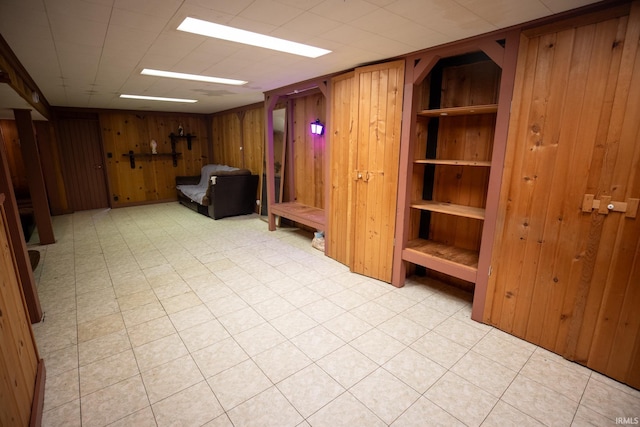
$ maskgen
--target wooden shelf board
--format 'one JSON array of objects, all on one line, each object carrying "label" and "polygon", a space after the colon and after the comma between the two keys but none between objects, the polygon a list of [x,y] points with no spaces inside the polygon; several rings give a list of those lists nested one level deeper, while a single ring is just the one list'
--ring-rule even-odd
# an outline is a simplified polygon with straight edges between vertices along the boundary
[{"label": "wooden shelf board", "polygon": [[406,247],[402,253],[402,259],[425,267],[431,269],[471,282],[475,282],[477,274],[478,258],[478,252],[459,248],[440,243],[418,238],[408,242]]},{"label": "wooden shelf board", "polygon": [[415,162],[413,163],[420,164],[449,165],[456,166],[471,166],[490,167],[492,162],[488,161],[481,161],[459,160],[450,160],[428,159],[421,159],[413,161]]},{"label": "wooden shelf board", "polygon": [[430,117],[451,116],[468,115],[497,113],[498,104],[489,104],[487,105],[468,106],[460,107],[455,107],[435,109],[423,110],[417,113],[419,116]]},{"label": "wooden shelf board", "polygon": [[485,216],[485,209],[481,208],[467,206],[435,201],[420,200],[411,202],[411,208],[412,208],[453,215],[476,219],[484,220]]},{"label": "wooden shelf board", "polygon": [[269,205],[271,213],[314,228],[321,231],[325,229],[325,214],[323,209],[318,208],[305,205],[295,202],[287,202]]}]

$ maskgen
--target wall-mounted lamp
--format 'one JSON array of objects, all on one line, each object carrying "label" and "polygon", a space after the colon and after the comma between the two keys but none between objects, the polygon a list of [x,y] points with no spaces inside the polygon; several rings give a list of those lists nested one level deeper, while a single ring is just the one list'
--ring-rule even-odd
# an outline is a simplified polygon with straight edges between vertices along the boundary
[{"label": "wall-mounted lamp", "polygon": [[311,133],[315,135],[322,135],[324,131],[324,125],[317,118],[315,122],[311,122],[310,125]]}]

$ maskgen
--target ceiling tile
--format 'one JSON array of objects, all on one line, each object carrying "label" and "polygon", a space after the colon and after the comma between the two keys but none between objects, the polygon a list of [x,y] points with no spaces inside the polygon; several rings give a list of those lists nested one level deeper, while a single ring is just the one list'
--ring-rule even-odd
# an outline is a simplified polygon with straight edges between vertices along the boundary
[{"label": "ceiling tile", "polygon": [[193,50],[203,43],[204,39],[202,36],[186,33],[179,31],[171,31],[160,35],[151,46],[147,53],[151,55],[165,55],[169,57],[181,59],[187,55]]},{"label": "ceiling tile", "polygon": [[74,43],[78,45],[90,46],[98,48],[102,47],[107,31],[107,23],[84,20],[77,20],[67,16],[54,15],[50,15],[53,38],[55,43]]},{"label": "ceiling tile", "polygon": [[110,18],[112,6],[111,4],[105,4],[93,3],[82,0],[44,0],[47,12],[49,16],[56,15],[61,15],[74,20],[85,20],[107,24]]},{"label": "ceiling tile", "polygon": [[263,21],[257,21],[251,20],[241,16],[236,16],[229,21],[226,25],[243,30],[255,32],[268,35],[277,28],[277,26]]},{"label": "ceiling tile", "polygon": [[349,23],[374,11],[378,7],[364,0],[351,0],[347,1],[343,0],[326,0],[312,9],[310,11],[326,18],[337,20],[344,23]]},{"label": "ceiling tile", "polygon": [[301,39],[300,35],[308,35],[312,36],[321,35],[328,31],[329,31],[342,25],[338,20],[329,19],[313,13],[305,12],[293,19],[274,31],[272,35],[291,40],[301,42],[306,42]]},{"label": "ceiling tile", "polygon": [[502,28],[524,22],[531,19],[531,17],[541,17],[548,14],[549,10],[541,1],[535,0],[516,2],[509,0],[456,0],[460,5],[493,25],[497,27]]},{"label": "ceiling tile", "polygon": [[584,1],[580,0],[541,0],[547,7],[552,13],[557,13],[580,7],[589,4],[597,3],[597,0],[588,0]]},{"label": "ceiling tile", "polygon": [[298,16],[303,13],[303,10],[271,0],[264,0],[254,2],[237,15],[252,21],[267,23],[274,26],[280,26],[294,19]]},{"label": "ceiling tile", "polygon": [[367,38],[372,33],[347,25],[343,25],[327,31],[322,35],[323,39],[331,40],[340,43],[345,43],[343,42],[352,43]]},{"label": "ceiling tile", "polygon": [[[181,0],[115,0],[114,5],[115,8],[123,9],[132,12],[153,16],[158,16],[167,19],[174,15],[181,5],[183,1]],[[58,0],[49,0],[53,2]]]},{"label": "ceiling tile", "polygon": [[383,9],[379,8],[366,15],[352,21],[350,25],[360,29],[374,33],[378,33],[381,31],[392,31],[396,29],[401,28],[412,21]]},{"label": "ceiling tile", "polygon": [[245,0],[223,1],[199,0],[186,0],[183,7],[187,7],[196,6],[205,9],[224,13],[230,15],[237,15],[254,2],[256,0]]},{"label": "ceiling tile", "polygon": [[103,48],[102,54],[112,58],[119,57],[124,61],[125,60],[137,63],[141,56],[145,55],[148,51],[157,37],[155,34],[128,28],[116,27],[111,26],[109,30]]},{"label": "ceiling tile", "polygon": [[303,10],[307,11],[318,5],[325,0],[276,0],[277,2],[293,7]]},{"label": "ceiling tile", "polygon": [[496,28],[476,14],[461,6],[453,0],[399,0],[385,8],[385,9],[418,23],[436,32],[447,35],[455,39],[463,38],[468,36],[490,31]]},{"label": "ceiling tile", "polygon": [[161,17],[143,14],[136,12],[132,12],[125,9],[118,8],[114,8],[111,17],[110,25],[119,28],[126,28],[143,32],[146,32],[158,34],[165,28],[167,21]]}]

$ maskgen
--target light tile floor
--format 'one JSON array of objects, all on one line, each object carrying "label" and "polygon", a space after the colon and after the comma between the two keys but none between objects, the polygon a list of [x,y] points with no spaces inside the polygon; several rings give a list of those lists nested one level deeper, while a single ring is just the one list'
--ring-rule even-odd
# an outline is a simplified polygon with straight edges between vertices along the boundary
[{"label": "light tile floor", "polygon": [[253,215],[213,221],[175,203],[80,213],[53,218],[57,244],[31,247],[40,250],[43,258],[35,273],[46,319],[33,328],[47,371],[43,422],[45,426],[332,426],[599,426],[616,425],[616,417],[640,417],[640,392],[491,327],[470,320],[471,295],[430,280],[412,279],[401,289],[355,274],[311,247],[309,234],[286,228],[270,233],[265,222]]}]

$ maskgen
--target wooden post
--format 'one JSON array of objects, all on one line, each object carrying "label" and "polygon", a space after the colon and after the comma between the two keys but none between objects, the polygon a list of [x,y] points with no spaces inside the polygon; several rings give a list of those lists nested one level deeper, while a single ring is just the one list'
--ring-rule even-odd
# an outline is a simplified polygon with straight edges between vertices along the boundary
[{"label": "wooden post", "polygon": [[26,244],[20,221],[7,158],[4,141],[0,133],[0,193],[6,194],[5,207],[5,211],[9,235],[15,256],[16,266],[29,314],[31,323],[38,323],[42,318],[42,311],[35,283],[35,279],[33,273],[26,248]]},{"label": "wooden post", "polygon": [[41,245],[42,244],[51,244],[55,242],[48,201],[44,179],[41,167],[40,157],[37,146],[30,110],[14,109],[14,115],[20,141],[20,146],[26,169],[31,200],[33,205],[36,224]]},{"label": "wooden post", "polygon": [[265,124],[266,166],[267,203],[268,221],[268,227],[270,231],[274,231],[276,229],[275,216],[271,211],[271,204],[276,203],[275,198],[275,182],[274,178],[275,174],[273,159],[274,151],[273,124],[273,110],[278,99],[278,95],[268,95],[265,99]]},{"label": "wooden post", "polygon": [[482,323],[486,303],[491,261],[496,229],[503,168],[505,157],[512,98],[514,86],[520,35],[520,30],[513,30],[507,34],[502,70],[498,108],[494,137],[494,143],[492,157],[492,165],[498,165],[491,168],[488,186],[484,224],[482,232],[481,245],[471,318]]}]

